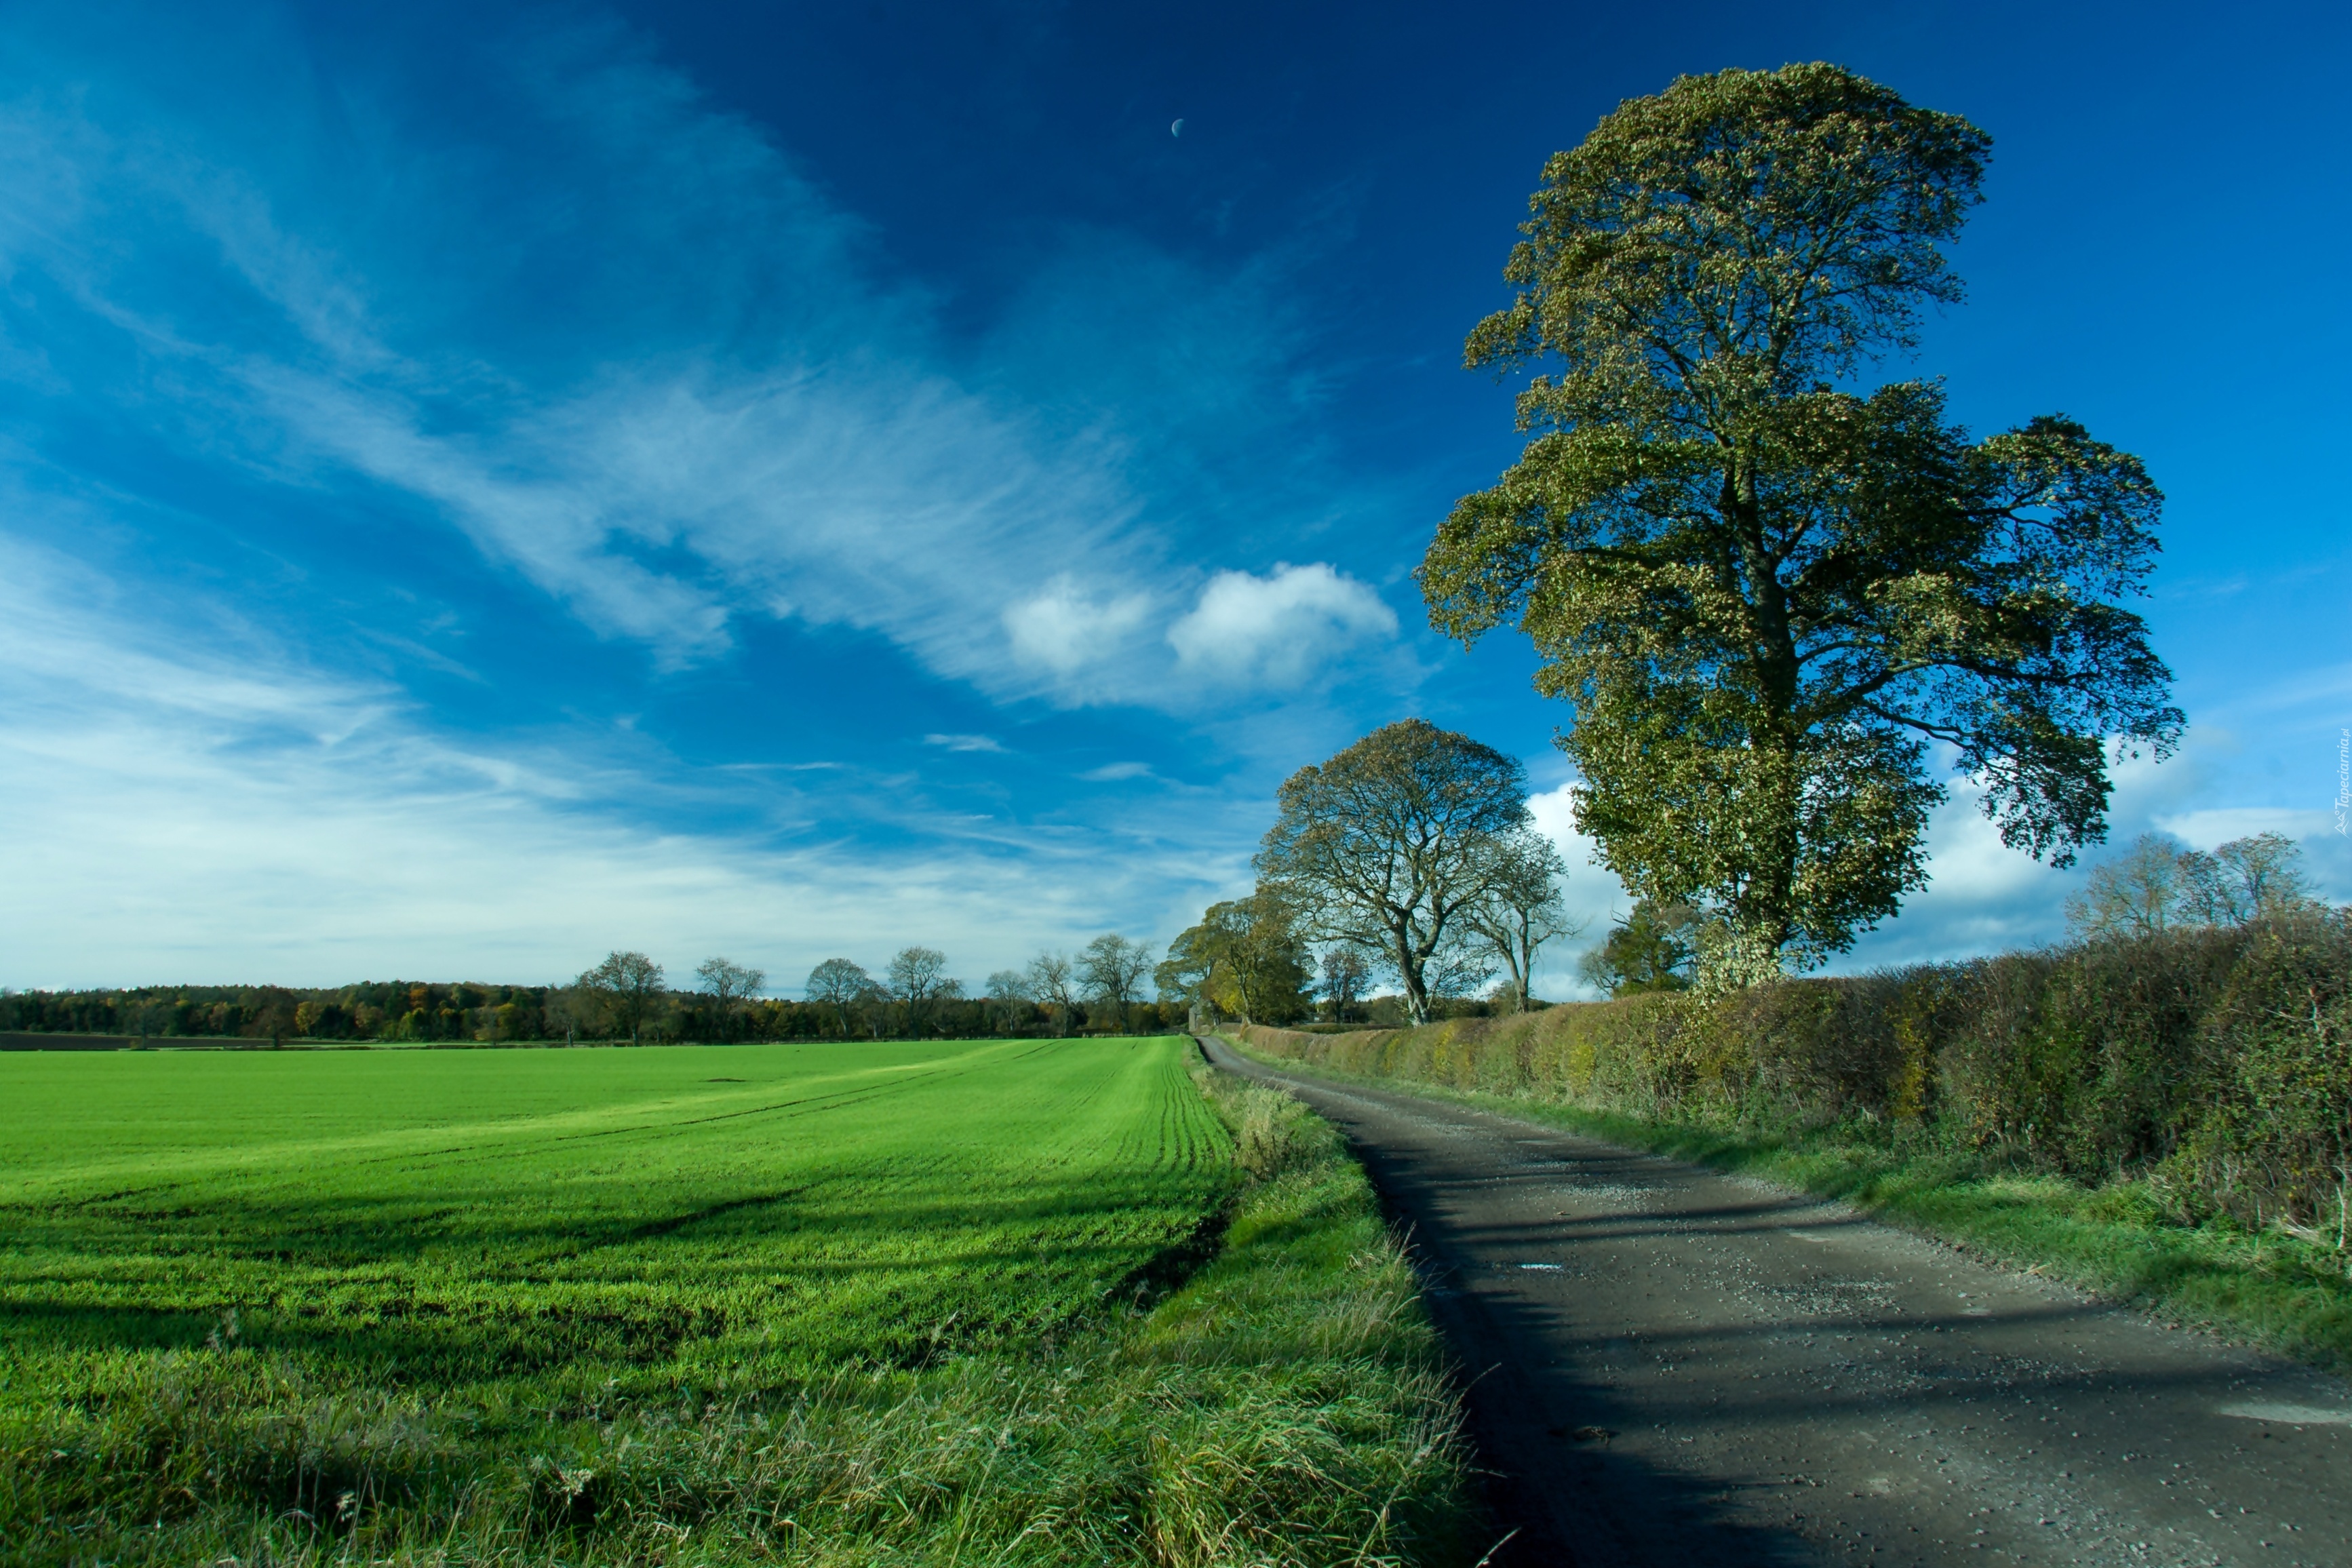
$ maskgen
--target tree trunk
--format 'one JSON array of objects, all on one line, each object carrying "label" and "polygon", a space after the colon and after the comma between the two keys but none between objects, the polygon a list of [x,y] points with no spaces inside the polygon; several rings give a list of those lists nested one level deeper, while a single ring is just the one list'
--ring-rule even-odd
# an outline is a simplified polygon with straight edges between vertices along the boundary
[{"label": "tree trunk", "polygon": [[1425,1025],[1429,1020],[1429,1006],[1423,966],[1413,952],[1409,935],[1400,931],[1394,937],[1397,946],[1400,978],[1405,991],[1409,1019],[1413,1026]]}]

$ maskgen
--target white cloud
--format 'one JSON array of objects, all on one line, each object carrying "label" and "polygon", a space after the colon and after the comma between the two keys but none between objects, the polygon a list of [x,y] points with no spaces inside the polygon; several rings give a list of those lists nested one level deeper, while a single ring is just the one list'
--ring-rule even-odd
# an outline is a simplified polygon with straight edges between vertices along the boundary
[{"label": "white cloud", "polygon": [[1091,669],[1111,664],[1124,650],[1150,611],[1150,597],[1139,593],[1089,592],[1065,574],[1055,578],[1041,594],[1004,610],[1003,618],[1014,656],[1026,667],[1049,671],[1072,682]]},{"label": "white cloud", "polygon": [[992,736],[973,734],[929,733],[923,738],[926,744],[958,752],[979,752],[1005,753],[1007,749]]},{"label": "white cloud", "polygon": [[1139,762],[1119,762],[1095,768],[1079,775],[1084,781],[1098,783],[1120,782],[1133,779],[1153,777],[1153,771],[1149,764]]},{"label": "white cloud", "polygon": [[2328,811],[2253,806],[2216,806],[2171,812],[2152,817],[2156,826],[2194,847],[2210,850],[2227,841],[2264,833],[2277,833],[2299,841],[2315,839],[2334,833],[2334,818]]},{"label": "white cloud", "polygon": [[1572,918],[1583,923],[1580,934],[1557,942],[1539,957],[1535,986],[1535,994],[1557,1000],[1590,998],[1595,994],[1575,970],[1584,952],[1606,938],[1612,924],[1630,913],[1633,900],[1614,874],[1597,862],[1597,843],[1576,829],[1570,795],[1572,784],[1564,784],[1552,790],[1531,795],[1528,804],[1536,829],[1554,840],[1569,870],[1562,888],[1562,903]]},{"label": "white cloud", "polygon": [[1320,562],[1303,565],[1279,563],[1265,577],[1240,571],[1219,572],[1203,586],[1195,607],[1172,626],[1166,637],[1185,670],[1226,684],[1255,682],[1275,687],[1297,687],[1318,668],[1367,638],[1394,637],[1399,626],[1394,613],[1372,589]]}]

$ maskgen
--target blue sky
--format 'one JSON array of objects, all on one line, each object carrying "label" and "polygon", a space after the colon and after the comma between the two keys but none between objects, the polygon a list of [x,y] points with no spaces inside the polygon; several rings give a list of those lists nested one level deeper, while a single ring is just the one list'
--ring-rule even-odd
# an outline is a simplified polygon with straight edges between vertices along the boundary
[{"label": "blue sky", "polygon": [[[792,986],[818,959],[935,944],[967,979],[1112,927],[1157,943],[1241,888],[1278,779],[1380,723],[1417,712],[1527,758],[1542,822],[1570,840],[1573,900],[1602,919],[1623,897],[1573,844],[1528,650],[1507,635],[1466,652],[1430,634],[1408,574],[1444,510],[1515,455],[1508,389],[1458,368],[1462,334],[1507,297],[1498,271],[1543,157],[1677,73],[1827,58],[1992,132],[1990,195],[1956,254],[1971,299],[1931,323],[1918,363],[1980,430],[2062,409],[2147,460],[2171,500],[2149,614],[2193,728],[2178,759],[2119,774],[2117,839],[2155,826],[2202,845],[2264,827],[2295,834],[2326,891],[2352,899],[2352,857],[2334,821],[2339,731],[2352,721],[2352,537],[2338,468],[2347,423],[2341,6],[1075,6],[1050,5],[12,5],[0,70],[0,816],[8,827],[0,982],[19,986],[426,975],[544,982],[631,945],[682,972],[724,952]],[[1844,968],[2048,940],[2071,878],[2000,848],[1961,791],[1936,826],[1935,882]]]}]

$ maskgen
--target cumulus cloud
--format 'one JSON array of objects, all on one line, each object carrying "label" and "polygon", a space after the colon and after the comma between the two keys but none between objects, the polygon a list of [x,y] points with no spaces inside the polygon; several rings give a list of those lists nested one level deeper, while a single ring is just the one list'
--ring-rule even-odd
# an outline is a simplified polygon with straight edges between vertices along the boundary
[{"label": "cumulus cloud", "polygon": [[1279,688],[1296,687],[1340,654],[1367,640],[1394,637],[1399,626],[1394,613],[1372,589],[1322,562],[1301,565],[1279,563],[1265,577],[1240,571],[1220,571],[1204,585],[1193,608],[1171,627],[1166,637],[1183,670],[1224,684],[1258,683]]},{"label": "cumulus cloud", "polygon": [[1067,574],[1055,576],[1044,591],[1007,608],[1002,616],[1014,658],[1024,666],[1076,682],[1087,670],[1114,663],[1150,613],[1151,602],[1146,594],[1096,591],[1082,587]]},{"label": "cumulus cloud", "polygon": [[1535,828],[1553,840],[1569,869],[1562,889],[1562,904],[1583,929],[1578,936],[1557,942],[1540,957],[1536,993],[1557,1000],[1591,996],[1592,991],[1574,971],[1582,952],[1606,937],[1612,923],[1629,914],[1633,901],[1614,874],[1598,863],[1596,844],[1575,826],[1570,783],[1530,795],[1528,805]]}]

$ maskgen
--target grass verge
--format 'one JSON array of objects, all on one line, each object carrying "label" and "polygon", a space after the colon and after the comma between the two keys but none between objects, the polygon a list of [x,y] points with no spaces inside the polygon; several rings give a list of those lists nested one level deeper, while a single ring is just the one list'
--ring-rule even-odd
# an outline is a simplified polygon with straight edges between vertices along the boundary
[{"label": "grass verge", "polygon": [[1335,1081],[1393,1088],[1554,1126],[1626,1147],[1766,1180],[1836,1200],[2011,1267],[2048,1276],[2162,1318],[2273,1350],[2337,1373],[2352,1373],[2352,1274],[2331,1241],[2275,1227],[2252,1230],[2222,1216],[2199,1224],[2179,1224],[2147,1182],[2125,1178],[2095,1187],[2060,1177],[2004,1171],[1969,1155],[1870,1142],[1837,1129],[1772,1133],[1646,1118],[1534,1098],[1467,1091],[1408,1079],[1364,1074],[1298,1060],[1228,1036],[1227,1044],[1264,1065]]},{"label": "grass verge", "polygon": [[0,1346],[0,1563],[329,1564],[1150,1564],[1178,1568],[1455,1563],[1472,1558],[1459,1412],[1409,1266],[1387,1235],[1367,1183],[1331,1130],[1287,1097],[1195,1074],[1229,1135],[1222,1245],[1186,1279],[1147,1279],[1081,1323],[1025,1338],[1007,1334],[923,1364],[887,1359],[786,1375],[782,1363],[576,1363],[457,1387],[421,1384],[395,1365],[274,1352],[226,1316],[208,1343],[126,1352],[98,1344],[28,1357],[19,1342]]}]

